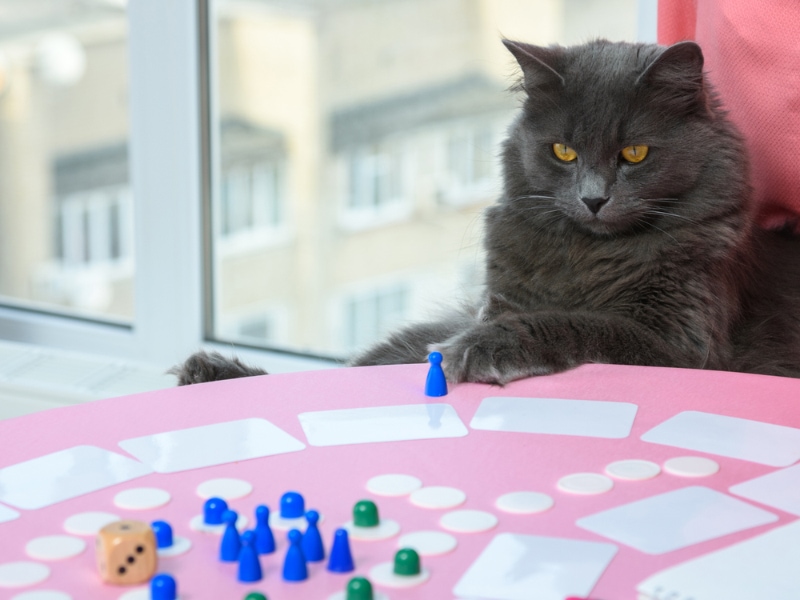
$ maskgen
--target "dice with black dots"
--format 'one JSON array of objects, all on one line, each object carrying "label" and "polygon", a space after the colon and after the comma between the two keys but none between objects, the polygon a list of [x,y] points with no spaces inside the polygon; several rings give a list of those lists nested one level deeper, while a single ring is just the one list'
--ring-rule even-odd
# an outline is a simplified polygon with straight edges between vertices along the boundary
[{"label": "dice with black dots", "polygon": [[147,523],[131,520],[122,520],[110,524],[102,528],[96,537],[96,553],[98,570],[103,580],[108,583],[120,585],[129,585],[142,583],[150,580],[156,571],[158,562],[156,541],[153,530]]}]

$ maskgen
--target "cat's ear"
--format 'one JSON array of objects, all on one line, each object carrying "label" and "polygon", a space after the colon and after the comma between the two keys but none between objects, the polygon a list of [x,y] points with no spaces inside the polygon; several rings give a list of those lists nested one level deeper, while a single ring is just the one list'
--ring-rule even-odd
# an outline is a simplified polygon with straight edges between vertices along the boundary
[{"label": "cat's ear", "polygon": [[660,101],[671,104],[676,109],[687,112],[706,108],[706,92],[703,73],[704,58],[700,46],[693,41],[683,41],[670,46],[663,50],[645,69],[637,79],[636,83],[656,93]]},{"label": "cat's ear", "polygon": [[503,43],[516,59],[523,71],[523,87],[529,94],[533,93],[560,89],[564,84],[564,79],[556,69],[563,50],[559,47],[543,47],[510,40],[502,39]]}]

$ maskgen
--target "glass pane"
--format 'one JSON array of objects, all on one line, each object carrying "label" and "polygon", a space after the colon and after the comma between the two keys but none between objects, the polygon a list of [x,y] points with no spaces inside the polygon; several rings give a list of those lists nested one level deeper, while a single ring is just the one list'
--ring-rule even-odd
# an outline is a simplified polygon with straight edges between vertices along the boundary
[{"label": "glass pane", "polygon": [[133,197],[129,180],[128,153],[128,115],[127,24],[123,0],[85,0],[79,3],[59,0],[0,0],[0,303],[126,321],[133,318]]},{"label": "glass pane", "polygon": [[636,40],[637,0],[307,0],[303,2],[217,0],[214,5],[217,116],[214,124],[219,158],[214,194],[214,336],[219,339],[343,357],[408,321],[428,318],[444,305],[473,298],[480,291],[483,256],[480,241],[482,211],[500,194],[499,145],[519,103],[507,89],[516,77],[513,60],[500,42],[501,35],[533,43],[576,43],[594,36]]}]

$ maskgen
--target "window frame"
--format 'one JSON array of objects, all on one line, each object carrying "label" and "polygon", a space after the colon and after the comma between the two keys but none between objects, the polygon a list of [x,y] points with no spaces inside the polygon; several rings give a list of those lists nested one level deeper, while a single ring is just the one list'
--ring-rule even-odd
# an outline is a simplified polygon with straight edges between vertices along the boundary
[{"label": "window frame", "polygon": [[[38,308],[6,299],[0,305],[0,339],[88,353],[168,367],[179,362],[200,347],[230,351],[231,344],[211,341],[214,309],[211,209],[212,188],[219,180],[219,151],[212,119],[216,107],[215,62],[211,60],[215,39],[214,0],[183,0],[175,3],[161,0],[138,0],[127,3],[128,33],[128,56],[130,73],[129,120],[130,184],[134,194],[135,315],[133,325],[65,314],[49,307]],[[275,373],[335,366],[333,361],[291,352],[273,351],[237,344],[236,354]],[[640,41],[655,42],[656,0],[637,0]]]},{"label": "window frame", "polygon": [[[168,367],[180,362],[200,347],[230,352],[231,344],[210,341],[213,294],[211,289],[210,204],[212,182],[218,181],[218,163],[213,143],[211,118],[215,102],[212,51],[214,39],[213,0],[188,0],[166,3],[161,0],[139,0],[127,3],[129,84],[129,130],[130,184],[134,194],[135,317],[132,324],[59,313],[49,307],[36,308],[4,299],[0,305],[0,339],[88,353]],[[236,354],[275,373],[335,366],[332,361],[292,353],[236,347]]]}]

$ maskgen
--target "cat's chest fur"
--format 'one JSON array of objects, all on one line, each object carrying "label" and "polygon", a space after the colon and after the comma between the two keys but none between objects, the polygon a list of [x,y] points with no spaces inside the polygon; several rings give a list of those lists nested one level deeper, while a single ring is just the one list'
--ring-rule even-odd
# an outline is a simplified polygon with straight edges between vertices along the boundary
[{"label": "cat's chest fur", "polygon": [[[503,295],[511,302],[527,310],[558,309],[623,312],[634,310],[636,305],[647,304],[655,292],[665,296],[683,293],[689,288],[703,286],[700,282],[688,283],[683,263],[690,258],[678,248],[669,249],[669,256],[661,244],[645,235],[635,236],[603,237],[584,234],[567,227],[544,230],[526,222],[508,209],[499,207],[487,214],[487,231],[486,242],[488,257],[487,285],[490,292]],[[702,272],[702,265],[694,264],[697,270]]]},{"label": "cat's chest fur", "polygon": [[[622,236],[597,236],[568,225],[545,227],[515,207],[501,203],[487,211],[486,232],[488,304],[482,314],[488,319],[509,307],[524,312],[573,312],[615,315],[632,319],[652,329],[674,344],[695,349],[708,357],[710,364],[722,364],[729,357],[731,328],[739,313],[737,283],[730,275],[730,267],[737,259],[737,240],[684,229],[670,234],[652,231]],[[725,228],[724,218],[713,227]],[[698,244],[698,236],[704,237],[705,245]]]}]

